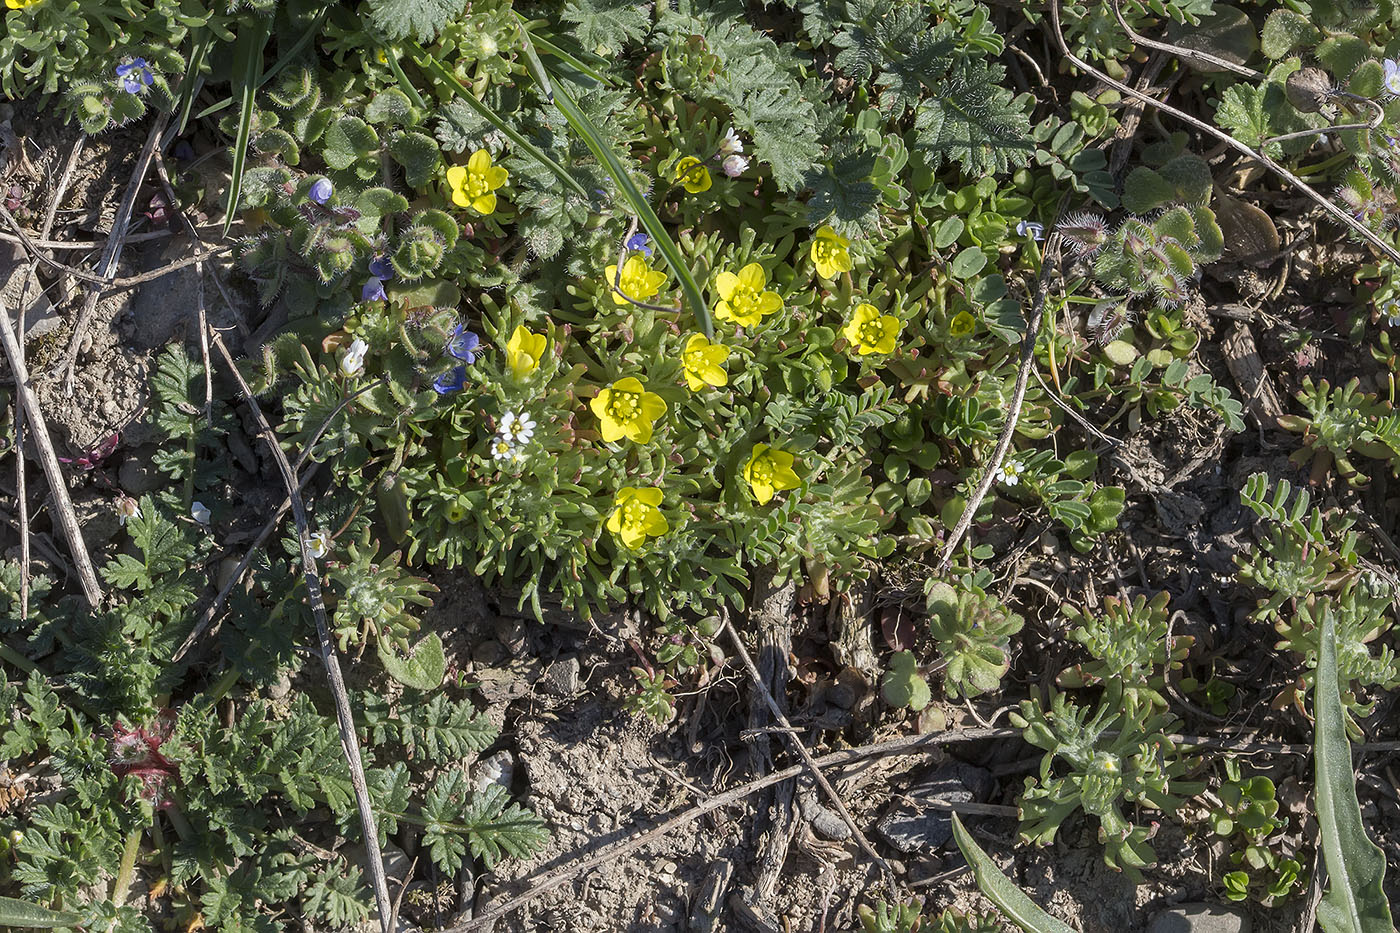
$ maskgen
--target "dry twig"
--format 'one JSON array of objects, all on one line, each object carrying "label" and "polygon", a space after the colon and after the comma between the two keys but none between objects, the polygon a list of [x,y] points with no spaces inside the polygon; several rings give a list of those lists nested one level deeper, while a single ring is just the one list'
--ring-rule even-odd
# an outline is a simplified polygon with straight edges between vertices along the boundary
[{"label": "dry twig", "polygon": [[258,426],[259,432],[277,464],[287,491],[296,528],[309,604],[316,622],[320,652],[332,692],[342,746],[348,764],[361,824],[382,933],[393,933],[390,923],[392,911],[378,838],[378,829],[369,795],[351,709],[337,654],[329,630],[324,602],[321,595],[320,576],[310,546],[309,527],[295,472],[282,449],[275,433],[220,335],[216,332],[211,335],[211,344],[218,352],[236,383]]},{"label": "dry twig", "polygon": [[32,388],[20,345],[11,324],[8,309],[0,299],[0,337],[15,380],[16,391],[26,412],[39,456],[49,484],[59,522],[71,549],[74,565],[88,603],[95,609],[101,604],[102,593],[69,497],[66,483],[48,433],[43,414]]},{"label": "dry twig", "polygon": [[792,728],[791,724],[769,689],[730,620],[726,618],[725,630],[749,673],[751,679],[758,688],[773,716],[785,730],[784,734],[788,737],[826,797],[830,800],[850,830],[861,849],[884,871],[890,871],[888,863],[877,853],[854,820],[840,797],[821,772],[810,753]]}]

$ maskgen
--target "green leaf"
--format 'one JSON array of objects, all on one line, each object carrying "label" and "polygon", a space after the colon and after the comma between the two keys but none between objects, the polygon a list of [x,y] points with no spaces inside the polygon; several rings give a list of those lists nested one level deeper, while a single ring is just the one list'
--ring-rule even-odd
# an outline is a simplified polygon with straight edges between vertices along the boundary
[{"label": "green leaf", "polygon": [[262,69],[264,52],[269,36],[270,21],[260,17],[250,17],[239,30],[234,49],[234,97],[240,100],[239,120],[232,152],[232,163],[223,235],[227,236],[237,213],[248,149],[256,94]]},{"label": "green leaf", "polygon": [[1003,874],[987,854],[979,847],[954,812],[952,816],[953,834],[960,851],[973,869],[977,884],[982,893],[998,907],[1005,916],[1027,933],[1075,933],[1070,927],[1041,909]]},{"label": "green leaf", "polygon": [[399,40],[412,37],[422,41],[432,41],[442,29],[461,13],[465,5],[464,0],[370,0],[371,18],[375,28],[390,39]]},{"label": "green leaf", "polygon": [[890,662],[890,670],[886,672],[881,682],[882,696],[892,706],[911,709],[917,712],[925,708],[931,700],[931,692],[925,679],[918,673],[916,660],[912,652],[906,650],[893,653]]},{"label": "green leaf", "polygon": [[[692,272],[670,235],[649,203],[636,186],[608,140],[603,137],[562,85],[555,84],[552,100],[575,131],[581,135],[588,148],[613,178],[632,212],[639,220],[679,282],[682,293],[707,338],[713,338],[713,327],[709,311]],[[534,52],[528,32],[522,26],[521,31],[527,51],[527,62],[533,76],[542,89],[550,87],[551,82]]]},{"label": "green leaf", "polygon": [[649,24],[649,18],[643,7],[632,0],[568,0],[560,16],[564,21],[574,24],[573,37],[585,50],[611,55],[621,50],[625,43],[643,37]]},{"label": "green leaf", "polygon": [[1330,885],[1318,908],[1318,920],[1326,933],[1393,933],[1394,925],[1382,884],[1386,865],[1382,851],[1366,834],[1356,793],[1350,746],[1346,733],[1337,674],[1336,619],[1329,611],[1323,617],[1314,698],[1315,733],[1314,744],[1315,787],[1318,825]]},{"label": "green leaf", "polygon": [[973,246],[964,249],[951,261],[950,270],[955,278],[968,279],[980,272],[986,265],[986,255],[980,247]]},{"label": "green leaf", "polygon": [[0,896],[0,927],[37,928],[50,928],[74,926],[82,921],[82,917],[75,913],[54,911],[26,901]]},{"label": "green leaf", "polygon": [[1261,50],[1266,57],[1275,60],[1286,58],[1296,47],[1315,44],[1321,37],[1321,33],[1307,18],[1292,10],[1278,9],[1270,14],[1263,27],[1261,37]]},{"label": "green leaf", "polygon": [[917,109],[912,147],[923,154],[931,169],[938,169],[945,160],[957,163],[966,177],[988,176],[1005,173],[1013,166],[1026,165],[1035,149],[1025,108],[999,83],[1004,73],[1000,66],[970,60],[948,76],[937,97],[926,98]]},{"label": "green leaf", "polygon": [[382,639],[377,642],[379,657],[387,672],[398,681],[408,686],[423,690],[434,690],[440,686],[446,669],[446,662],[441,639],[435,632],[418,642],[406,657],[402,657]]}]

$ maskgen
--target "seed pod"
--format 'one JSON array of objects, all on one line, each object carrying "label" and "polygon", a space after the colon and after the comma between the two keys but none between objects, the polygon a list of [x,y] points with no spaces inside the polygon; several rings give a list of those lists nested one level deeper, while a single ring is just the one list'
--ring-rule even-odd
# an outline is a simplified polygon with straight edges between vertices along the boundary
[{"label": "seed pod", "polygon": [[1332,97],[1333,93],[1330,77],[1321,69],[1314,67],[1305,67],[1291,74],[1286,80],[1285,89],[1287,99],[1300,113],[1316,113]]}]

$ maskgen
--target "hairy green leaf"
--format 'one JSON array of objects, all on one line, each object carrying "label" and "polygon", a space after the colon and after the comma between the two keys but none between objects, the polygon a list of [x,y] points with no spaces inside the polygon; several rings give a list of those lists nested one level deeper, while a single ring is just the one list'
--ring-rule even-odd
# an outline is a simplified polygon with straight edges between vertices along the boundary
[{"label": "hairy green leaf", "polygon": [[1075,933],[1069,926],[1044,911],[1004,875],[992,860],[978,845],[954,812],[952,819],[954,837],[961,852],[973,869],[978,887],[1005,915],[1027,933]]},{"label": "hairy green leaf", "polygon": [[1394,925],[1382,883],[1386,865],[1383,851],[1366,835],[1356,791],[1350,746],[1345,729],[1337,674],[1336,619],[1328,612],[1322,620],[1321,642],[1314,695],[1315,736],[1314,757],[1317,815],[1324,859],[1330,884],[1318,908],[1318,919],[1326,933],[1392,933]]}]

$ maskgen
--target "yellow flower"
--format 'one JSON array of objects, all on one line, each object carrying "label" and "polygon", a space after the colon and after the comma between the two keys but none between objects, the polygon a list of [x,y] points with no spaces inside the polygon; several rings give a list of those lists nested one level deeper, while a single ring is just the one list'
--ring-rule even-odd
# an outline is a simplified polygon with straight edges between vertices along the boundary
[{"label": "yellow flower", "polygon": [[[642,301],[656,295],[667,277],[665,272],[651,269],[644,258],[634,255],[627,259],[623,265],[620,279],[617,286],[624,294],[635,301]],[[617,265],[607,266],[605,273],[605,285],[616,305],[625,305],[629,302],[612,289],[617,278]]]},{"label": "yellow flower", "polygon": [[970,312],[964,310],[955,315],[949,325],[949,334],[954,337],[964,337],[969,335],[975,330],[976,320]]},{"label": "yellow flower", "polygon": [[801,481],[793,469],[794,456],[790,453],[759,443],[754,446],[750,459],[743,469],[743,476],[759,504],[767,504],[778,491],[798,488]]},{"label": "yellow flower", "polygon": [[692,194],[697,194],[709,190],[712,186],[712,179],[708,170],[699,159],[693,156],[686,156],[679,161],[674,169],[676,181],[683,184],[686,191]]},{"label": "yellow flower", "polygon": [[659,395],[646,391],[642,382],[634,377],[625,377],[599,393],[590,403],[590,407],[600,420],[603,440],[610,443],[626,437],[638,443],[647,443],[651,439],[654,422],[667,411],[667,405]]},{"label": "yellow flower", "polygon": [[655,488],[643,488],[625,487],[618,491],[615,501],[615,508],[605,524],[608,530],[619,536],[627,548],[636,549],[650,536],[660,536],[669,532],[669,523],[658,507],[663,499],[662,490]]},{"label": "yellow flower", "polygon": [[16,10],[24,9],[37,4],[42,0],[6,0],[6,5],[9,9]]},{"label": "yellow flower", "polygon": [[508,364],[516,378],[523,378],[536,370],[547,347],[547,337],[542,334],[535,334],[529,331],[523,325],[517,327],[507,343],[506,351]]},{"label": "yellow flower", "polygon": [[507,170],[499,166],[493,166],[490,154],[485,150],[477,150],[471,156],[466,166],[451,166],[446,173],[453,203],[460,207],[468,207],[483,215],[489,215],[494,212],[497,202],[495,191],[504,185],[508,178]]},{"label": "yellow flower", "polygon": [[856,350],[863,356],[875,353],[886,354],[893,352],[896,345],[896,338],[902,328],[902,323],[897,317],[890,315],[881,316],[877,308],[868,303],[860,303],[855,309],[851,319],[843,330],[843,335]]},{"label": "yellow flower", "polygon": [[681,355],[685,378],[691,391],[700,392],[706,385],[718,387],[727,385],[728,377],[721,364],[727,360],[729,349],[721,344],[712,344],[703,334],[695,334],[689,338]]},{"label": "yellow flower", "polygon": [[715,315],[722,320],[732,321],[741,326],[751,327],[759,323],[762,318],[781,309],[783,304],[781,297],[776,292],[764,290],[767,283],[766,274],[759,263],[750,263],[736,274],[726,271],[719,273],[716,279],[716,287],[721,299],[715,306]]},{"label": "yellow flower", "polygon": [[853,265],[848,249],[850,240],[839,235],[829,226],[823,226],[816,231],[811,247],[811,257],[820,276],[824,278],[832,278],[840,273],[852,271]]}]

